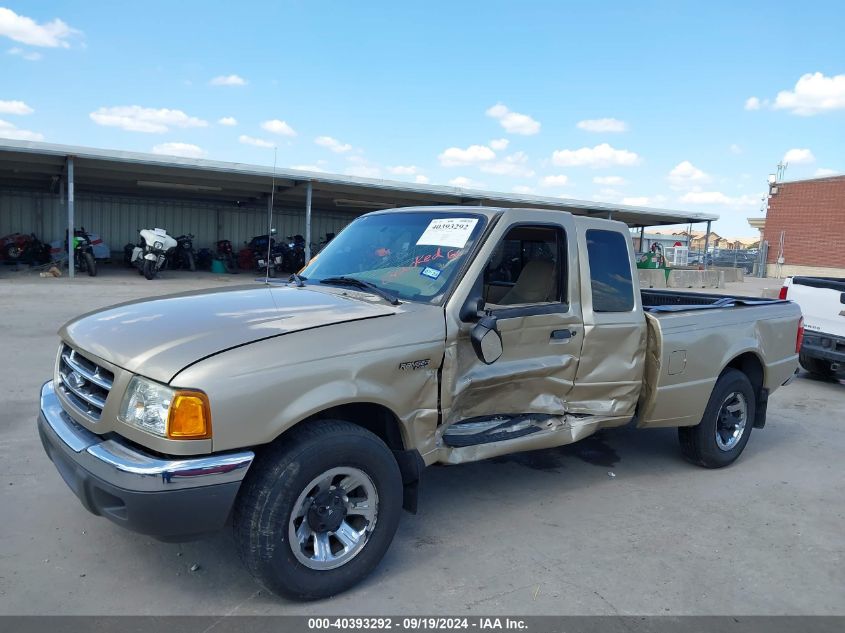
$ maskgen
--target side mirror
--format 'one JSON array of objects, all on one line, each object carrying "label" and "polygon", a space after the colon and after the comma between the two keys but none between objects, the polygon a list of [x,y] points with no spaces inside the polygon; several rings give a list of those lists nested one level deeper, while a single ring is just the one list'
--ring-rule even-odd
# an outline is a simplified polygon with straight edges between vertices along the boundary
[{"label": "side mirror", "polygon": [[501,356],[503,352],[503,348],[501,336],[497,328],[496,318],[492,316],[486,316],[481,319],[473,328],[470,334],[472,344],[475,352],[479,359],[486,364],[489,365],[497,361]]}]

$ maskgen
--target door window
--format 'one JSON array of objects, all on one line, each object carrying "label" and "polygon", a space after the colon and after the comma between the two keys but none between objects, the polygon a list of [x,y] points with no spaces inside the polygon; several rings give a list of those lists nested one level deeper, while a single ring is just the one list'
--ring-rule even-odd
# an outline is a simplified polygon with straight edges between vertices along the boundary
[{"label": "door window", "polygon": [[590,270],[593,312],[627,312],[634,309],[634,299],[631,266],[625,237],[620,233],[612,231],[591,229],[586,232],[587,247]]},{"label": "door window", "polygon": [[491,255],[484,273],[484,290],[485,302],[490,307],[555,303],[560,302],[565,295],[562,270],[563,232],[559,228],[542,226],[518,226],[510,229]]}]

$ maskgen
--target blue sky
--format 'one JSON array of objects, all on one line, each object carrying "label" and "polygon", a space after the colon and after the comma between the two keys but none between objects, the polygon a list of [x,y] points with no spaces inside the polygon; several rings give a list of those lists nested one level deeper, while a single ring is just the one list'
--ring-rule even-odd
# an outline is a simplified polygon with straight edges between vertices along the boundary
[{"label": "blue sky", "polygon": [[0,2],[0,136],[148,152],[169,153],[269,165],[276,145],[279,165],[365,176],[713,212],[722,216],[715,230],[730,236],[755,235],[744,218],[759,215],[768,173],[787,155],[787,180],[845,171],[845,3],[709,2],[503,2],[163,2],[109,3],[85,1]]}]

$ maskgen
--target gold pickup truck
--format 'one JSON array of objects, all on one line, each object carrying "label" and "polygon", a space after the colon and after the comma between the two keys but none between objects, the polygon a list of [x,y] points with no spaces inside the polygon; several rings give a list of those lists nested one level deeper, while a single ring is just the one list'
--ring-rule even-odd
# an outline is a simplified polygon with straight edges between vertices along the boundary
[{"label": "gold pickup truck", "polygon": [[639,290],[629,229],[621,223],[555,211],[469,207],[427,207],[380,211],[357,218],[299,273],[285,282],[274,281],[126,303],[80,317],[63,326],[52,380],[43,385],[38,426],[44,447],[65,481],[89,510],[127,528],[166,539],[183,539],[225,527],[230,518],[244,563],[262,585],[281,595],[304,600],[333,595],[355,584],[378,564],[393,538],[402,508],[416,512],[416,491],[424,466],[456,464],[576,442],[603,428],[632,424],[642,427],[678,427],[681,450],[691,462],[711,469],[732,464],[746,447],[752,428],[764,427],[768,395],[795,375],[802,334],[801,310],[790,301]]}]

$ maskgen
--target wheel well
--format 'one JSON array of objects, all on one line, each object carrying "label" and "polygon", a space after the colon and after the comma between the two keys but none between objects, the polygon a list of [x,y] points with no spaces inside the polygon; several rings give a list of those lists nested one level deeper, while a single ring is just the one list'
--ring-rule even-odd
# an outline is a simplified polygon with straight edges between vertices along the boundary
[{"label": "wheel well", "polygon": [[729,362],[726,368],[734,368],[744,373],[749,379],[754,389],[755,394],[759,394],[763,386],[764,374],[764,370],[763,365],[757,355],[752,352],[747,352],[738,356]]},{"label": "wheel well", "polygon": [[365,428],[382,439],[391,450],[400,451],[405,449],[398,419],[392,411],[382,405],[371,403],[351,403],[327,409],[310,417],[309,420],[320,419],[340,419]]}]

